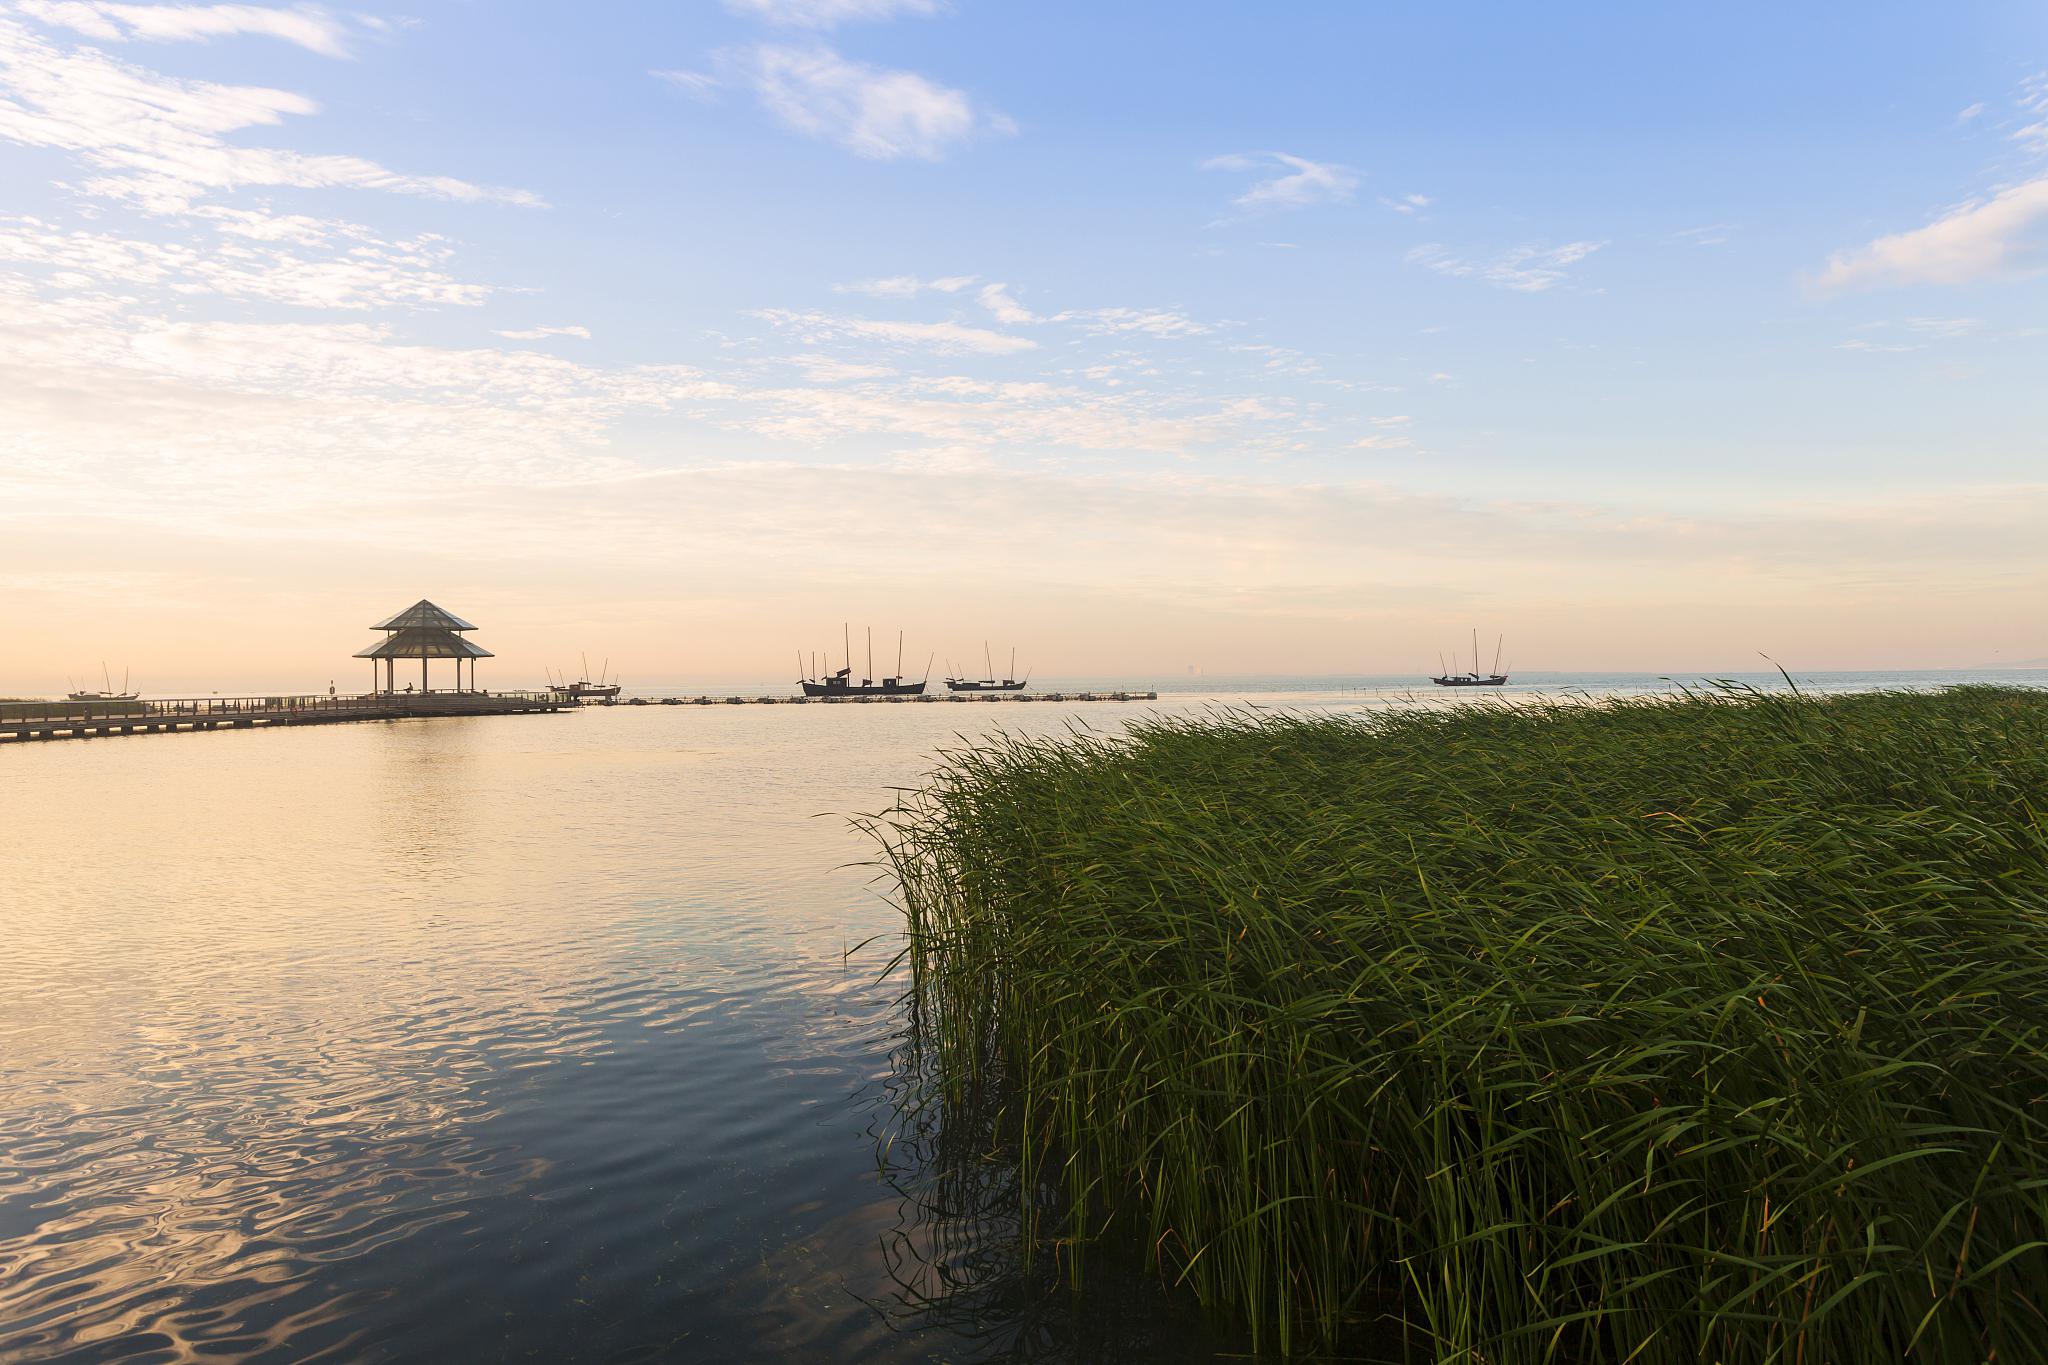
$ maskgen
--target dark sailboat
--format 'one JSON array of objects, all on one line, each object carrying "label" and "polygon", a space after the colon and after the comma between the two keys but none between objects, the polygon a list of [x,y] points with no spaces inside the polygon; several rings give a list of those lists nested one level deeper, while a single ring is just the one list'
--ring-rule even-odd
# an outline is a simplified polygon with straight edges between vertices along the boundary
[{"label": "dark sailboat", "polygon": [[1473,633],[1474,667],[1470,673],[1452,675],[1446,667],[1442,674],[1431,679],[1434,684],[1446,687],[1503,686],[1509,681],[1508,675],[1500,670],[1500,645],[1505,642],[1503,637],[1498,641],[1493,672],[1484,676],[1478,672],[1479,659],[1476,628]]},{"label": "dark sailboat", "polygon": [[132,701],[138,699],[139,694],[128,689],[128,670],[124,668],[123,689],[117,692],[112,687],[108,670],[103,662],[103,690],[94,691],[81,688],[74,684],[73,689],[67,695],[67,700],[80,702],[103,701]]},{"label": "dark sailboat", "polygon": [[588,700],[611,701],[618,697],[623,685],[616,679],[608,679],[608,659],[601,669],[599,680],[593,684],[588,678],[587,657],[583,657],[583,677],[573,682],[563,681],[549,681],[550,692],[563,699],[581,702]]},{"label": "dark sailboat", "polygon": [[1021,680],[1015,677],[1015,650],[1013,646],[1009,675],[1000,680],[995,679],[987,642],[985,640],[985,662],[989,675],[980,679],[972,679],[949,676],[945,679],[945,685],[951,692],[1011,692],[1022,691],[1028,684],[1028,674]]},{"label": "dark sailboat", "polygon": [[[898,675],[876,681],[870,675],[855,683],[851,677],[850,626],[845,633],[846,666],[821,677],[816,676],[817,666],[815,662],[806,670],[801,653],[798,664],[805,675],[798,681],[805,697],[827,699],[866,697],[918,696],[925,692],[929,673],[929,659],[925,678],[912,683],[902,677],[902,633],[899,632]],[[872,627],[868,631],[868,673],[872,675]]]}]

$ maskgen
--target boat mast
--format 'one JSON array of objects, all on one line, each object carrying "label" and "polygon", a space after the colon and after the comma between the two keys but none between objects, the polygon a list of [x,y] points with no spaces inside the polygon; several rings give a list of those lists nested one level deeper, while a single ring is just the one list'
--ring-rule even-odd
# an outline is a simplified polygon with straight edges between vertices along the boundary
[{"label": "boat mast", "polygon": [[1497,646],[1494,664],[1493,676],[1500,676],[1500,661],[1501,651],[1504,644],[1504,634],[1497,638]]},{"label": "boat mast", "polygon": [[928,683],[931,665],[936,656],[934,650],[928,658],[927,668],[924,672],[924,681]]},{"label": "boat mast", "polygon": [[993,682],[994,676],[988,643],[985,639],[985,666],[988,671],[984,676]]},{"label": "boat mast", "polygon": [[850,624],[843,622],[843,641],[845,652],[846,671],[850,678]]},{"label": "boat mast", "polygon": [[1013,646],[1011,658],[1011,667],[1004,681],[1014,681],[1016,676],[1015,663],[1016,648]]},{"label": "boat mast", "polygon": [[872,682],[873,669],[872,664],[872,626],[867,626],[867,656],[866,675],[863,680],[864,685]]},{"label": "boat mast", "polygon": [[1479,676],[1478,667],[1479,657],[1476,632],[1476,626],[1472,631],[1473,646],[1474,652],[1474,660],[1473,677]]},{"label": "boat mast", "polygon": [[898,672],[895,679],[899,682],[902,680],[902,664],[903,632],[899,630]]}]

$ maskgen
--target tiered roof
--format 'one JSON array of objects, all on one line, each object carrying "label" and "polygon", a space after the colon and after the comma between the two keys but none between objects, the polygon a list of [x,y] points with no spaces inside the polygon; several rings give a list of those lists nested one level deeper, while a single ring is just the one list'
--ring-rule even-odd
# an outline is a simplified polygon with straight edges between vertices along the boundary
[{"label": "tiered roof", "polygon": [[416,658],[425,659],[445,658],[466,659],[493,657],[492,652],[465,639],[460,632],[478,629],[475,625],[446,611],[430,601],[424,599],[372,627],[388,632],[386,639],[356,652],[353,657],[376,659]]},{"label": "tiered roof", "polygon": [[479,629],[475,625],[449,612],[428,600],[422,599],[413,605],[374,625],[372,629],[388,631],[410,629],[469,631]]}]

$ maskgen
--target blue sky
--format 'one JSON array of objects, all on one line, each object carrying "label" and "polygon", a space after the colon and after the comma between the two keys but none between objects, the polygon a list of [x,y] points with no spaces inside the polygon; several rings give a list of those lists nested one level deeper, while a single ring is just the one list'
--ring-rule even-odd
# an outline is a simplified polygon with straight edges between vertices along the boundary
[{"label": "blue sky", "polygon": [[[2048,394],[2048,12],[2037,5],[1065,5],[926,0],[734,0],[670,5],[428,4],[397,11],[14,0],[0,10],[0,564],[21,655],[0,661],[0,688],[47,689],[48,660],[132,652],[174,677],[326,668],[337,633],[426,591],[500,628],[530,658],[628,640],[646,674],[752,674],[846,616],[899,625],[953,653],[987,633],[1030,638],[1066,672],[1409,670],[1468,619],[1518,636],[1532,665],[1562,668],[1729,668],[1765,649],[1814,667],[1973,664],[2042,655]],[[294,605],[275,647],[198,648],[283,601]]]}]

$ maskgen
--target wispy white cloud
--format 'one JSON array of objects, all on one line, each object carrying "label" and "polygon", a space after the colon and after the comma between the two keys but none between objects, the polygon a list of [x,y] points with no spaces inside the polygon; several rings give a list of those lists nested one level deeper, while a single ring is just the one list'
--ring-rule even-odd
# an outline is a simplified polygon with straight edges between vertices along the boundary
[{"label": "wispy white cloud", "polygon": [[1987,107],[1984,102],[1977,102],[1969,105],[1958,112],[1955,118],[1955,122],[1958,126],[1966,124],[1976,119],[1984,113]]},{"label": "wispy white cloud", "polygon": [[315,7],[278,8],[245,4],[188,5],[107,3],[102,0],[17,0],[15,9],[48,25],[65,27],[101,41],[133,40],[161,42],[200,41],[235,35],[267,36],[289,42],[320,54],[338,58],[350,55],[347,30],[335,16]]},{"label": "wispy white cloud", "polygon": [[1813,284],[1820,291],[1922,284],[1954,285],[2033,272],[2039,265],[2039,230],[2048,219],[2048,177],[2041,177],[1951,209],[1923,228],[1877,238],[1864,246],[1835,253]]},{"label": "wispy white cloud", "polygon": [[213,294],[301,307],[353,311],[397,307],[478,306],[492,292],[488,287],[456,280],[446,270],[454,252],[444,240],[431,235],[390,242],[357,225],[294,216],[278,218],[255,210],[218,211],[215,227],[225,241],[171,242],[60,228],[31,217],[0,219],[0,262],[37,270],[61,286],[80,289],[113,285],[128,289],[159,289],[178,296]]},{"label": "wispy white cloud", "polygon": [[717,76],[705,72],[683,69],[651,69],[649,74],[672,88],[701,102],[715,103],[725,82]]},{"label": "wispy white cloud", "polygon": [[753,314],[812,344],[833,340],[860,339],[939,352],[1002,355],[1033,349],[1037,345],[1031,339],[950,322],[925,322],[865,319],[840,316],[822,312],[770,309]]},{"label": "wispy white cloud", "polygon": [[1382,205],[1402,215],[1412,215],[1430,206],[1433,201],[1430,197],[1419,194],[1408,194],[1395,198],[1381,197],[1378,202]]},{"label": "wispy white cloud", "polygon": [[[1837,349],[1873,353],[1903,353],[1924,350],[1932,343],[1953,341],[1974,335],[1981,331],[1983,324],[1974,318],[1909,317],[1896,322],[1881,321],[1868,324],[1862,331],[1878,334],[1855,337],[1838,344]],[[1901,333],[1909,334],[1914,340],[1888,340]]]},{"label": "wispy white cloud", "polygon": [[2048,72],[2040,72],[2023,81],[2015,101],[2023,116],[2036,120],[2020,127],[2011,134],[2012,139],[2033,152],[2048,153]]},{"label": "wispy white cloud", "polygon": [[977,300],[997,321],[1007,326],[1066,325],[1098,337],[1137,333],[1164,339],[1206,335],[1215,329],[1175,310],[1120,307],[1069,309],[1050,314],[1036,314],[1015,297],[1007,283],[995,282],[983,285],[977,293]]},{"label": "wispy white cloud", "polygon": [[1441,244],[1424,244],[1407,252],[1406,261],[1448,276],[1477,279],[1494,286],[1520,292],[1545,292],[1566,280],[1568,268],[1599,250],[1605,243],[1590,241],[1576,241],[1553,247],[1535,243],[1518,246],[1496,256],[1473,259],[1456,256]]},{"label": "wispy white cloud", "polygon": [[1052,316],[1048,321],[1072,323],[1091,333],[1102,335],[1138,333],[1160,338],[1176,338],[1208,334],[1215,329],[1177,311],[1164,309],[1136,309],[1122,306],[1079,310],[1067,310]]},{"label": "wispy white cloud", "polygon": [[1350,200],[1360,180],[1355,171],[1339,164],[1318,162],[1283,152],[1272,151],[1254,154],[1227,154],[1204,161],[1202,169],[1265,173],[1261,178],[1233,201],[1238,208],[1251,212],[1299,209],[1321,203]]},{"label": "wispy white cloud", "polygon": [[557,336],[586,340],[591,339],[592,333],[585,327],[579,325],[558,326],[545,326],[519,330],[499,330],[495,334],[506,339],[518,341],[535,341]]},{"label": "wispy white cloud", "polygon": [[765,108],[778,120],[795,131],[843,146],[859,156],[877,160],[914,159],[938,161],[982,135],[1015,133],[1015,122],[998,112],[978,106],[964,91],[943,86],[915,72],[874,67],[847,59],[825,46],[796,47],[766,43],[747,52],[737,65]]},{"label": "wispy white cloud", "polygon": [[1260,358],[1263,370],[1269,374],[1305,377],[1320,375],[1322,371],[1321,363],[1297,349],[1267,343],[1237,343],[1227,347],[1230,352],[1256,356]]},{"label": "wispy white cloud", "polygon": [[1026,308],[1008,292],[1008,285],[1001,283],[993,283],[984,286],[978,293],[978,300],[998,321],[1006,325],[1027,325],[1044,321]]},{"label": "wispy white cloud", "polygon": [[943,0],[724,0],[725,8],[738,15],[783,27],[814,29],[828,29],[847,22],[887,20],[903,16],[931,16],[943,11]]},{"label": "wispy white cloud", "polygon": [[1674,239],[1684,244],[1699,247],[1708,247],[1726,244],[1735,230],[1735,224],[1710,224],[1681,230],[1673,234]]},{"label": "wispy white cloud", "polygon": [[925,290],[950,294],[959,292],[977,282],[977,277],[972,275],[959,275],[926,279],[913,275],[901,275],[835,284],[832,290],[839,293],[855,293],[877,298],[912,298]]},{"label": "wispy white cloud", "polygon": [[83,185],[87,192],[124,198],[151,212],[183,213],[207,193],[245,187],[363,188],[460,200],[539,205],[539,197],[527,191],[493,188],[450,177],[405,174],[353,155],[301,153],[279,148],[237,145],[227,135],[318,112],[318,104],[305,96],[281,90],[171,78],[128,64],[89,47],[64,50],[0,15],[0,139],[72,152],[106,174]]},{"label": "wispy white cloud", "polygon": [[1981,329],[1982,323],[1976,318],[1946,318],[1912,317],[1904,320],[1903,325],[1917,333],[1937,339],[1955,339],[1974,334]]},{"label": "wispy white cloud", "polygon": [[880,365],[846,361],[823,355],[806,354],[790,357],[789,363],[798,369],[809,382],[829,384],[887,378],[897,373],[892,367]]}]

